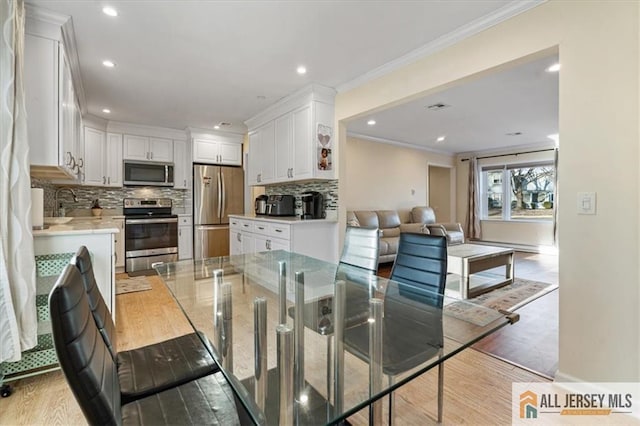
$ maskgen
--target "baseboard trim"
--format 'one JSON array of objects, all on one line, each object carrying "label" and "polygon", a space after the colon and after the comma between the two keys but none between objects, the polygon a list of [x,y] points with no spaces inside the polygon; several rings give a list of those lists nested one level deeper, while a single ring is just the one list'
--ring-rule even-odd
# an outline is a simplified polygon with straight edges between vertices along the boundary
[{"label": "baseboard trim", "polygon": [[531,253],[544,254],[557,255],[558,251],[557,247],[551,246],[537,246],[521,244],[509,243],[492,241],[480,240],[468,240],[467,242],[470,244],[486,245],[502,247],[508,248],[512,248],[518,251]]}]

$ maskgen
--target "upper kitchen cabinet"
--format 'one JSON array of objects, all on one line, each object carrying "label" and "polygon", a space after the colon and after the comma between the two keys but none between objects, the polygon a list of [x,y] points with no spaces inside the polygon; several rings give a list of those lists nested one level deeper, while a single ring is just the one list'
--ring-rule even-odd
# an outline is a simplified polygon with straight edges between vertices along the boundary
[{"label": "upper kitchen cabinet", "polygon": [[191,179],[191,170],[190,151],[189,153],[187,142],[182,140],[173,140],[174,156],[173,154],[174,162],[174,189],[187,189],[190,187]]},{"label": "upper kitchen cabinet", "polygon": [[24,81],[28,139],[30,147],[31,176],[53,179],[78,180],[84,165],[82,157],[82,127],[80,109],[70,67],[69,55],[65,54],[62,26],[68,18],[56,16],[50,13],[40,14],[37,9],[29,7],[27,14],[25,40]]},{"label": "upper kitchen cabinet", "polygon": [[242,166],[242,136],[234,134],[230,134],[216,133],[211,131],[190,129],[190,135],[193,146],[193,162],[204,164],[215,164],[237,166]]},{"label": "upper kitchen cabinet", "polygon": [[275,182],[275,169],[276,165],[275,160],[275,144],[276,138],[274,122],[267,122],[267,123],[249,133],[249,146],[248,183],[250,185],[263,185]]},{"label": "upper kitchen cabinet", "polygon": [[117,187],[122,187],[122,135],[115,133],[109,133],[89,127],[84,127],[84,142],[85,164],[82,175],[82,184],[92,186]]},{"label": "upper kitchen cabinet", "polygon": [[[312,85],[284,99],[256,116],[245,122],[249,130],[249,185],[260,185],[310,179],[335,179],[336,173],[332,159],[334,140],[333,131],[335,90],[317,85]],[[265,178],[265,170],[273,172],[272,178]],[[265,137],[266,133],[273,134],[273,138]]]},{"label": "upper kitchen cabinet", "polygon": [[173,141],[169,139],[124,134],[123,158],[127,160],[156,161],[154,162],[173,162]]}]

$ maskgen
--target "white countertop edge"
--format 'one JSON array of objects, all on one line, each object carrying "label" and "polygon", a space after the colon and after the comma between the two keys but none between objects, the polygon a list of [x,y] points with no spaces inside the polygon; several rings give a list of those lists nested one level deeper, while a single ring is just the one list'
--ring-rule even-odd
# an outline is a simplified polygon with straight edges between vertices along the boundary
[{"label": "white countertop edge", "polygon": [[316,223],[337,223],[337,220],[327,219],[317,219],[303,220],[296,216],[285,217],[267,216],[245,215],[228,215],[230,217],[247,220],[252,220],[265,221],[277,223],[290,224],[308,224],[308,225]]},{"label": "white countertop edge", "polygon": [[69,224],[57,225],[51,225],[45,229],[32,231],[34,237],[67,235],[100,234],[116,234],[121,231],[112,223],[92,223],[88,222],[72,224],[74,222],[69,222]]}]

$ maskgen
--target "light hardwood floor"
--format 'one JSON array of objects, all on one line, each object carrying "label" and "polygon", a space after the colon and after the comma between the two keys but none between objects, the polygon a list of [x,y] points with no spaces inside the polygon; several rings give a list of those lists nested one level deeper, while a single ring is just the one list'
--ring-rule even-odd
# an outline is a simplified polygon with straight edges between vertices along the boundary
[{"label": "light hardwood floor", "polygon": [[[511,424],[511,382],[546,382],[541,377],[471,349],[467,349],[446,362],[445,370],[444,424]],[[191,327],[158,277],[151,277],[153,290],[116,296],[117,310],[117,344],[119,351],[152,343],[191,332]],[[11,397],[0,399],[0,425],[58,425],[87,424],[61,372],[59,371],[13,382],[14,393]],[[437,374],[435,370],[425,374],[396,392],[396,425],[420,425],[432,423],[436,412]],[[368,423],[367,411],[351,416],[350,422],[357,425]]]}]

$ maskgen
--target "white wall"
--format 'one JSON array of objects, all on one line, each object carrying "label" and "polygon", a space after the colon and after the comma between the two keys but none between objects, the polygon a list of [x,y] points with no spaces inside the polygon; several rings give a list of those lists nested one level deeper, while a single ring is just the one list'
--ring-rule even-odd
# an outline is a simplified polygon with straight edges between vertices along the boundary
[{"label": "white wall", "polygon": [[345,186],[345,201],[340,203],[348,210],[398,210],[405,213],[415,206],[427,204],[427,186],[428,162],[435,162],[442,164],[452,164],[455,158],[426,151],[349,137],[346,146],[348,164],[345,178],[341,182],[341,186]]},{"label": "white wall", "polygon": [[[349,91],[338,94],[335,106],[339,140],[341,191],[348,191],[347,167],[350,160],[345,149],[346,134],[344,120],[428,93],[530,55],[542,56],[558,50],[562,66],[559,83],[559,119],[561,154],[559,169],[559,244],[560,322],[559,368],[557,380],[610,381],[640,381],[639,266],[640,217],[639,200],[639,58],[639,2],[581,2],[549,1],[541,5],[410,65]],[[598,199],[598,214],[591,216],[577,215],[575,202],[578,191],[596,191]]]}]

